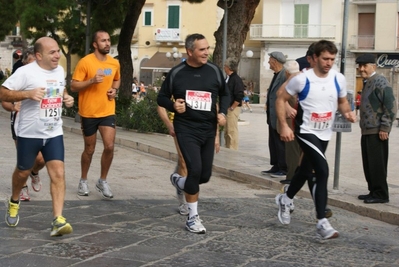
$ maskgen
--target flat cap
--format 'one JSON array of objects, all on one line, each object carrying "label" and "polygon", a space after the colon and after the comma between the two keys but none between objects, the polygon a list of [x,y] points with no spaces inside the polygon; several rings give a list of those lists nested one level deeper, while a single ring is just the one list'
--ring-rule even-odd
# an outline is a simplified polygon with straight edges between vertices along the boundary
[{"label": "flat cap", "polygon": [[278,51],[275,51],[268,54],[268,55],[273,58],[274,58],[279,62],[283,64],[286,62],[286,58],[283,53]]},{"label": "flat cap", "polygon": [[359,64],[366,64],[371,63],[375,64],[376,62],[376,57],[371,54],[363,54],[356,58],[356,63]]}]

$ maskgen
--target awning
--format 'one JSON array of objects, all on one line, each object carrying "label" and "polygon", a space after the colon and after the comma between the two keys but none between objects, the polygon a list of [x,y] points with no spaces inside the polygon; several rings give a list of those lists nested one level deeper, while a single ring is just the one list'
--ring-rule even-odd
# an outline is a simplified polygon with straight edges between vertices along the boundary
[{"label": "awning", "polygon": [[141,65],[141,69],[146,70],[168,71],[173,67],[181,62],[187,58],[187,54],[186,53],[182,53],[182,58],[172,59],[166,57],[166,53],[164,52],[156,52],[150,59],[146,61]]}]

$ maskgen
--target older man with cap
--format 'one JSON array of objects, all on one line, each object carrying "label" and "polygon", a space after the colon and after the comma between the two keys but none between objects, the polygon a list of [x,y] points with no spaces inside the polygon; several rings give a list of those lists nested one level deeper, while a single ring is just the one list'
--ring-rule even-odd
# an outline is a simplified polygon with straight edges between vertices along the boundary
[{"label": "older man with cap", "polygon": [[268,62],[270,66],[270,69],[274,71],[274,75],[268,89],[266,105],[267,124],[269,125],[269,141],[268,141],[270,157],[270,165],[272,165],[272,169],[260,172],[264,175],[269,175],[274,178],[286,178],[287,166],[285,158],[285,146],[284,142],[280,138],[279,134],[277,131],[277,116],[276,111],[275,102],[277,98],[277,92],[280,87],[286,80],[286,74],[283,65],[286,61],[286,58],[283,53],[278,51],[273,52],[268,54],[270,57]]},{"label": "older man with cap", "polygon": [[376,58],[371,54],[364,54],[355,59],[358,66],[358,70],[364,81],[364,86],[362,90],[360,109],[360,120],[359,125],[361,129],[361,149],[364,174],[368,185],[369,194],[359,195],[358,198],[368,204],[377,203],[385,203],[389,202],[389,196],[387,180],[387,172],[389,145],[389,134],[396,116],[397,108],[396,102],[391,85],[384,76],[376,73]]}]

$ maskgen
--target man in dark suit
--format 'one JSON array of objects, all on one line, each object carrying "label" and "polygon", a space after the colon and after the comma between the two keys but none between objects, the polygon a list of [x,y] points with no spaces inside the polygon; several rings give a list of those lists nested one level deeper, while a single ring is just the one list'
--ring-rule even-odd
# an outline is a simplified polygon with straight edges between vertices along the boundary
[{"label": "man in dark suit", "polygon": [[285,146],[284,142],[280,140],[280,137],[277,131],[277,118],[275,106],[275,102],[277,98],[276,94],[281,85],[286,81],[285,69],[284,69],[283,65],[286,61],[286,58],[282,52],[276,51],[268,54],[270,57],[268,62],[270,66],[270,69],[274,71],[274,75],[270,84],[267,95],[266,108],[267,119],[267,123],[269,126],[269,148],[271,169],[260,172],[264,175],[269,175],[275,178],[286,178],[287,166],[285,158]]}]

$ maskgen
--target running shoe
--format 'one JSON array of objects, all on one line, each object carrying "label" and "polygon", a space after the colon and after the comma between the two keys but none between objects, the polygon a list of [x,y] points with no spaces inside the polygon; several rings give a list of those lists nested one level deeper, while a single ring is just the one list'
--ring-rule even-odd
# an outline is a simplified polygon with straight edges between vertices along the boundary
[{"label": "running shoe", "polygon": [[73,229],[71,225],[65,221],[67,220],[62,216],[59,216],[55,218],[52,223],[52,230],[50,234],[50,236],[60,236],[72,233]]},{"label": "running shoe", "polygon": [[113,197],[113,195],[109,186],[107,182],[100,179],[99,179],[97,183],[96,184],[96,189],[102,194],[104,198],[108,199],[112,199]]},{"label": "running shoe", "polygon": [[30,201],[30,198],[28,190],[28,186],[24,186],[21,190],[20,197],[19,196],[20,201]]},{"label": "running shoe", "polygon": [[204,234],[206,233],[206,229],[205,228],[202,224],[202,222],[198,214],[189,218],[187,218],[186,225],[186,229],[191,232],[194,233],[200,234]]},{"label": "running shoe", "polygon": [[282,201],[284,194],[278,194],[275,199],[276,203],[278,206],[279,207],[278,216],[279,221],[283,224],[289,224],[290,222],[290,213],[291,213],[289,205],[283,204]]},{"label": "running shoe", "polygon": [[188,204],[187,203],[183,203],[179,205],[178,209],[180,214],[186,216],[189,214]]},{"label": "running shoe", "polygon": [[85,180],[81,179],[78,186],[78,192],[77,194],[81,196],[88,196],[90,191],[89,190],[87,179]]},{"label": "running shoe", "polygon": [[170,176],[170,180],[172,184],[176,189],[176,193],[178,197],[179,200],[179,195],[183,195],[184,197],[183,189],[182,189],[178,186],[178,182],[180,178],[181,178],[183,177],[176,173],[174,173]]},{"label": "running shoe", "polygon": [[17,226],[19,219],[18,210],[19,212],[20,203],[16,204],[17,203],[12,203],[9,199],[8,202],[8,208],[7,212],[5,216],[5,220],[8,226],[12,226],[13,227]]},{"label": "running shoe", "polygon": [[32,188],[35,192],[39,192],[41,190],[42,184],[40,179],[39,174],[33,175],[32,173],[30,174],[31,180],[31,184]]},{"label": "running shoe", "polygon": [[[294,211],[295,207],[292,201],[289,205],[288,203],[288,205],[290,209],[290,213],[292,213]],[[289,185],[287,184],[288,185],[284,185],[282,189],[282,193],[286,194],[287,190],[288,192]]]},{"label": "running shoe", "polygon": [[[170,178],[172,184],[176,189],[176,196],[179,202],[179,206],[178,209],[180,214],[185,216],[189,214],[188,207],[188,206],[186,202],[183,190],[182,190],[177,186],[175,186],[173,181],[176,181],[176,185],[177,185],[177,181],[181,178],[181,176],[175,172],[175,173],[172,174]],[[174,176],[176,177],[173,177]]]},{"label": "running shoe", "polygon": [[337,231],[333,228],[332,227],[327,219],[323,219],[322,223],[317,225],[317,235],[323,239],[328,239],[337,238],[339,235],[338,231]]}]

